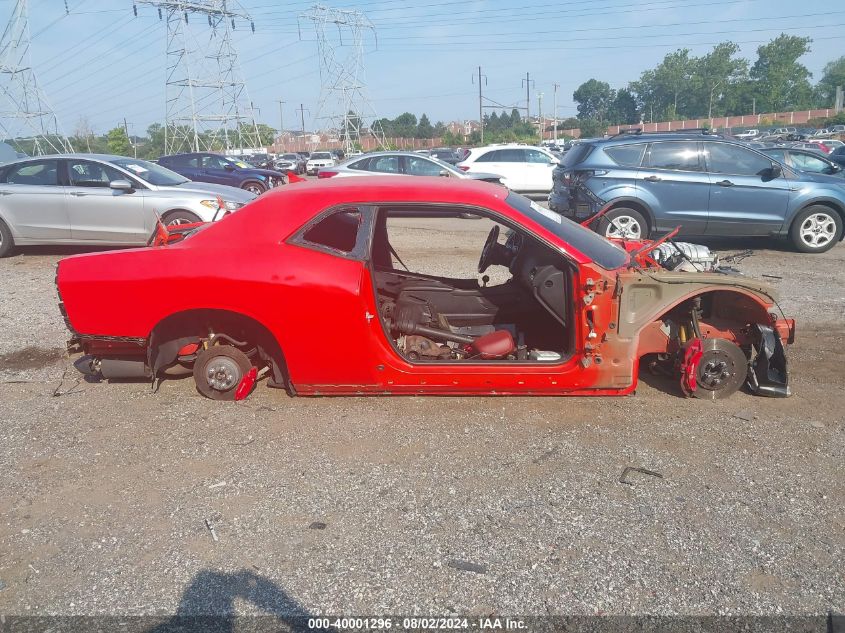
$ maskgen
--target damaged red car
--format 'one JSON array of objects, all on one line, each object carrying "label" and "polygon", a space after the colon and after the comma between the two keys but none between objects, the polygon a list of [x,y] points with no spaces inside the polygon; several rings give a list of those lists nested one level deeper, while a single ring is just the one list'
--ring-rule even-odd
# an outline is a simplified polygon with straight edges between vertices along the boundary
[{"label": "damaged red car", "polygon": [[199,393],[216,400],[245,398],[257,381],[296,394],[473,394],[624,395],[635,391],[641,366],[673,376],[687,395],[709,399],[726,397],[745,385],[754,393],[773,396],[789,395],[785,348],[794,338],[794,322],[779,314],[770,286],[734,273],[667,270],[652,257],[655,242],[617,244],[500,186],[438,178],[375,178],[307,182],[268,193],[218,222],[189,229],[172,240],[160,233],[150,239],[161,246],[69,257],[59,262],[57,273],[60,306],[71,334],[70,349],[84,354],[75,364],[83,372],[109,379],[144,378],[154,381],[192,372]]}]

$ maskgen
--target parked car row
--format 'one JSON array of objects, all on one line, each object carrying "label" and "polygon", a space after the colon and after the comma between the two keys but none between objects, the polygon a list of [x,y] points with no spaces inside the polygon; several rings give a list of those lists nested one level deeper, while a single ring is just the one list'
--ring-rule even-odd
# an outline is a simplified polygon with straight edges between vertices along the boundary
[{"label": "parked car row", "polygon": [[834,125],[827,128],[821,129],[806,127],[802,128],[793,126],[776,127],[767,129],[763,128],[753,128],[743,129],[732,132],[733,138],[746,141],[757,140],[787,140],[792,141],[830,138],[836,135],[840,135],[845,134],[845,125]]}]

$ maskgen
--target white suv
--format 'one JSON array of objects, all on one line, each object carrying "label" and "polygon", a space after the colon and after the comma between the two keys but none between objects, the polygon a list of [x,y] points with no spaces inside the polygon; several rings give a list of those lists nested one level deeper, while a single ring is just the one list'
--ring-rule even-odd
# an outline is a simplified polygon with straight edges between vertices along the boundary
[{"label": "white suv", "polygon": [[510,145],[495,145],[471,149],[461,162],[456,165],[459,169],[472,173],[479,172],[493,173],[501,176],[503,184],[514,191],[530,195],[545,196],[552,190],[552,173],[559,161],[549,152],[541,148],[512,144]]}]

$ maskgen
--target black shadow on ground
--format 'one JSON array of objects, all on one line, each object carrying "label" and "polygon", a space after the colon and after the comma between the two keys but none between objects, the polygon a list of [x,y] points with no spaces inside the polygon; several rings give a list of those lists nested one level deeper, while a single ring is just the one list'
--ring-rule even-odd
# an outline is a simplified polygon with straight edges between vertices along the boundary
[{"label": "black shadow on ground", "polygon": [[240,618],[257,620],[249,630],[264,631],[308,631],[308,619],[313,616],[274,582],[247,569],[231,573],[203,570],[197,573],[183,593],[175,615],[146,632],[149,633],[232,633],[243,628],[236,621],[235,599],[239,599],[252,604],[265,615],[261,616],[240,616]]}]

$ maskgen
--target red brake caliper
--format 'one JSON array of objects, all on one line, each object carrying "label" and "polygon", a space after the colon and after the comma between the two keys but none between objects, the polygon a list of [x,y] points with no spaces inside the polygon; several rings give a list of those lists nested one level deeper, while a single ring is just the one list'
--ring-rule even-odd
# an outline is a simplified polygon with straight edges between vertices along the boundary
[{"label": "red brake caliper", "polygon": [[697,388],[697,375],[698,365],[703,353],[703,348],[701,339],[697,338],[690,339],[683,349],[683,357],[681,365],[681,388],[687,396],[691,396]]},{"label": "red brake caliper", "polygon": [[244,376],[240,382],[235,393],[234,401],[239,401],[245,399],[249,394],[255,385],[257,378],[257,369],[253,366]]}]

